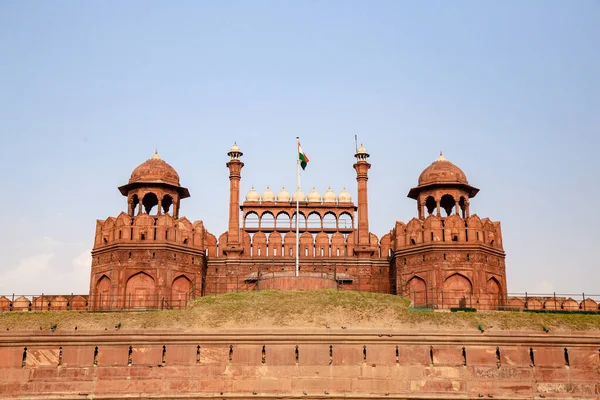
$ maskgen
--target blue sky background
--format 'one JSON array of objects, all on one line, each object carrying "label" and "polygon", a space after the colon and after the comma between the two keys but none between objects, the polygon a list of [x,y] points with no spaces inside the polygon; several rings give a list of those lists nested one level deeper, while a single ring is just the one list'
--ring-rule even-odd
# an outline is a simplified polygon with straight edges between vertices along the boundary
[{"label": "blue sky background", "polygon": [[442,152],[465,171],[470,183],[482,190],[470,204],[473,212],[502,222],[510,292],[530,291],[599,293],[600,267],[598,252],[600,174],[600,2],[596,1],[329,1],[216,1],[212,2],[8,1],[0,2],[0,231],[0,293],[87,293],[95,222],[125,210],[126,201],[115,188],[127,181],[132,170],[157,150],[176,169],[193,196],[182,203],[182,213],[192,220],[201,220],[217,236],[226,229],[228,208],[227,150],[235,140],[245,153],[241,192],[295,185],[295,136],[299,136],[311,162],[302,178],[305,193],[315,186],[322,194],[329,185],[338,193],[345,185],[356,200],[356,184],[353,163],[355,133],[371,153],[370,190],[370,230],[380,237],[392,228],[396,220],[409,221],[416,213],[415,202],[405,196],[423,170]]}]

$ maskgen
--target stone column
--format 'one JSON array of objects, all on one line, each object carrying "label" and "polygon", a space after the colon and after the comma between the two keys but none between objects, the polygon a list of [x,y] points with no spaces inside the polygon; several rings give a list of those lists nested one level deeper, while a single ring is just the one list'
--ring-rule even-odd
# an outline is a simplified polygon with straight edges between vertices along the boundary
[{"label": "stone column", "polygon": [[239,254],[242,250],[240,235],[240,223],[239,219],[240,209],[240,190],[241,170],[244,165],[240,158],[243,154],[238,147],[235,143],[227,154],[230,156],[230,161],[226,165],[229,169],[230,191],[229,217],[227,243],[226,247],[228,254]]},{"label": "stone column", "polygon": [[368,191],[367,187],[368,175],[368,171],[371,165],[368,161],[369,155],[364,147],[362,145],[355,156],[357,161],[353,166],[357,173],[358,193],[358,228],[356,231],[358,237],[356,241],[357,247],[354,251],[359,253],[359,257],[370,257],[370,240],[368,214]]},{"label": "stone column", "polygon": [[459,201],[457,200],[455,200],[455,210],[456,214],[460,216],[461,215],[460,212]]}]

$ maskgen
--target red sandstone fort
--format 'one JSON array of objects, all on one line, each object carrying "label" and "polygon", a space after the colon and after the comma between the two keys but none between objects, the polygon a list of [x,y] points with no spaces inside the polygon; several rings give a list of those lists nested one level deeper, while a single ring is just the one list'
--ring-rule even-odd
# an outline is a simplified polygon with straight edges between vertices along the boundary
[{"label": "red sandstone fort", "polygon": [[[389,232],[380,237],[369,231],[368,183],[369,155],[363,146],[357,149],[355,164],[358,198],[355,204],[346,188],[337,195],[329,188],[322,195],[314,189],[306,195],[300,189],[291,195],[285,188],[276,194],[267,187],[261,196],[253,187],[240,205],[240,183],[243,165],[241,149],[235,143],[227,154],[230,185],[228,230],[217,237],[206,229],[202,221],[193,222],[181,215],[182,200],[190,196],[189,190],[181,185],[178,173],[157,154],[135,168],[127,184],[118,188],[127,199],[126,212],[97,222],[90,283],[89,309],[104,310],[177,307],[198,296],[259,288],[304,289],[329,287],[409,296],[416,305],[434,305],[438,308],[468,306],[480,309],[495,309],[506,304],[507,296],[505,262],[500,223],[475,215],[470,204],[480,190],[470,185],[464,172],[441,155],[421,173],[416,186],[408,191],[408,197],[416,201],[416,215],[406,223],[396,221]],[[296,237],[296,222],[299,227],[299,279],[295,279]],[[296,215],[296,201],[300,202],[298,219]]]},{"label": "red sandstone fort", "polygon": [[[368,185],[369,155],[362,145],[356,152],[357,205],[345,189],[337,195],[331,190],[294,193],[250,190],[240,205],[240,183],[243,165],[241,149],[235,144],[228,153],[230,190],[228,230],[217,237],[206,230],[202,221],[191,222],[181,215],[181,200],[191,196],[176,171],[156,154],[133,171],[128,183],[118,188],[127,199],[126,212],[97,222],[94,244],[89,296],[43,296],[13,299],[0,298],[0,311],[84,310],[101,311],[185,308],[190,299],[213,294],[269,288],[284,289],[332,288],[393,294],[410,298],[414,309],[461,310],[598,310],[598,303],[584,295],[580,304],[573,299],[508,297],[500,223],[472,214],[471,201],[479,191],[469,183],[462,170],[441,156],[423,171],[408,196],[417,203],[417,214],[407,223],[395,222],[390,231],[379,238],[369,231]],[[464,331],[441,330],[418,322],[413,330],[353,326],[281,329],[178,330],[121,329],[121,323],[111,319],[130,315],[144,322],[145,313],[72,314],[61,326],[32,326],[20,331],[0,325],[0,399],[209,399],[238,400],[251,398],[274,399],[498,399],[598,399],[600,391],[600,343],[596,327],[583,332],[554,330],[551,316],[543,321],[551,325],[550,329],[524,313],[503,313],[529,323],[529,330],[506,331],[501,327],[466,326]],[[7,313],[1,324],[29,317],[26,321],[42,321],[68,313]],[[76,330],[78,322],[95,315],[110,321],[110,326]],[[296,273],[296,254],[300,270]]]}]

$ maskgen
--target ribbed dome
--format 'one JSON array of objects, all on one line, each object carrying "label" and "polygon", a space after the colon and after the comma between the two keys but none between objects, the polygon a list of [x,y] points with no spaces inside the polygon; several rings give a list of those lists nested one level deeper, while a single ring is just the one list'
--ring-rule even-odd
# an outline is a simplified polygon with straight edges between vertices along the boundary
[{"label": "ribbed dome", "polygon": [[308,194],[308,202],[315,203],[321,203],[322,200],[321,197],[320,193],[313,187],[312,191]]},{"label": "ribbed dome", "polygon": [[246,194],[245,199],[246,201],[251,202],[259,202],[260,200],[260,196],[258,192],[252,187],[250,191]]},{"label": "ribbed dome", "polygon": [[366,154],[367,152],[365,147],[361,144],[362,145],[358,148],[357,153],[360,154]]},{"label": "ribbed dome", "polygon": [[[301,190],[297,190],[292,196],[292,202],[296,203],[295,202],[297,201],[302,202],[306,202],[306,195]],[[297,200],[298,199],[300,200]]]},{"label": "ribbed dome", "polygon": [[350,203],[352,202],[352,198],[349,192],[348,192],[345,187],[340,193],[338,197],[339,204],[340,203]]},{"label": "ribbed dome", "polygon": [[429,166],[423,171],[419,177],[418,184],[419,186],[423,186],[433,184],[464,184],[469,185],[466,176],[463,171],[440,154],[440,156]]},{"label": "ribbed dome", "polygon": [[289,203],[290,201],[290,193],[283,187],[281,191],[277,194],[276,201],[279,203]]},{"label": "ribbed dome", "polygon": [[336,203],[337,199],[335,193],[331,190],[330,186],[327,191],[324,193],[323,198],[323,203]]},{"label": "ribbed dome", "polygon": [[129,184],[141,182],[148,183],[167,183],[178,187],[180,184],[179,176],[173,167],[161,159],[161,158],[156,151],[155,154],[149,159],[134,169],[129,180]]},{"label": "ribbed dome", "polygon": [[264,202],[274,202],[275,200],[275,194],[271,191],[269,187],[267,186],[266,190],[263,193],[261,197],[263,203]]}]

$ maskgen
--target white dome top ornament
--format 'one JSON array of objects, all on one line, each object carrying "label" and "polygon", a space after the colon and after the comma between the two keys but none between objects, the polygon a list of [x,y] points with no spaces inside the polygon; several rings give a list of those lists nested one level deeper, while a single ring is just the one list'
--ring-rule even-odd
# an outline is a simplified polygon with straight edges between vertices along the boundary
[{"label": "white dome top ornament", "polygon": [[337,202],[337,198],[335,194],[331,189],[329,186],[328,189],[324,194],[323,197],[323,203],[335,204]]},{"label": "white dome top ornament", "polygon": [[352,198],[350,194],[346,189],[345,186],[342,191],[340,193],[338,197],[339,204],[340,203],[350,203],[352,202]]},{"label": "white dome top ornament", "polygon": [[264,202],[274,202],[275,200],[275,194],[271,191],[269,187],[267,186],[266,190],[263,193],[261,197],[263,203]]},{"label": "white dome top ornament", "polygon": [[258,192],[254,189],[254,186],[252,186],[251,190],[246,194],[245,199],[248,202],[259,202],[260,200],[260,196]]},{"label": "white dome top ornament", "polygon": [[311,203],[321,203],[322,200],[321,197],[320,193],[313,187],[312,191],[308,194],[308,202]]},{"label": "white dome top ornament", "polygon": [[296,203],[297,201],[302,202],[306,202],[306,195],[301,190],[297,190],[292,196],[292,202]]},{"label": "white dome top ornament", "polygon": [[276,198],[276,202],[279,203],[289,203],[290,201],[290,194],[283,186],[282,189],[277,195]]}]

